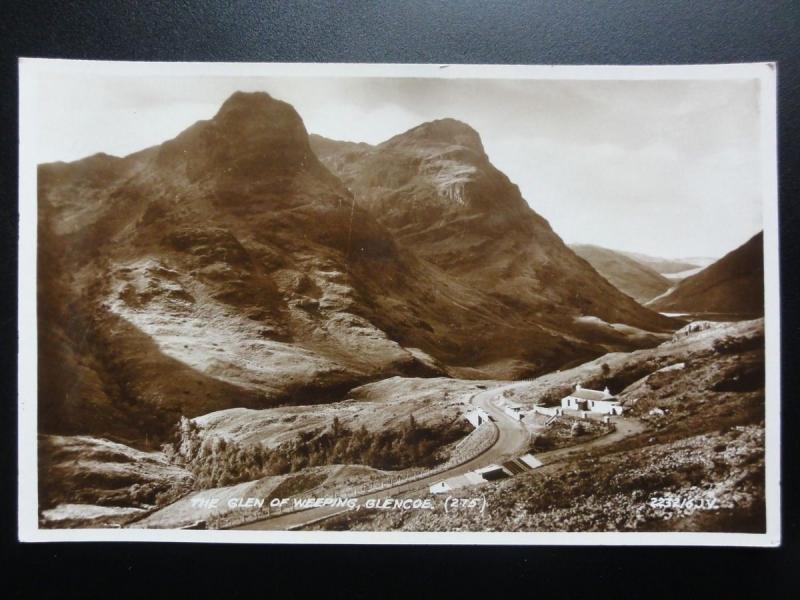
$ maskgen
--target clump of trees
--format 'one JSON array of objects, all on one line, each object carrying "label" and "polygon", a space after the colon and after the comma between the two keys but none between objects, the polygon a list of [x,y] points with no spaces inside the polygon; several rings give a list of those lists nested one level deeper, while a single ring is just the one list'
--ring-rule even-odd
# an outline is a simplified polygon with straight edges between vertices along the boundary
[{"label": "clump of trees", "polygon": [[534,438],[530,447],[530,451],[536,453],[566,447],[585,442],[610,432],[614,429],[615,425],[611,423],[606,423],[590,419],[584,420],[576,420],[560,418],[549,425]]},{"label": "clump of trees", "polygon": [[570,432],[573,437],[580,437],[586,433],[586,429],[583,423],[579,421],[576,421],[571,424]]},{"label": "clump of trees", "polygon": [[194,488],[199,489],[224,486],[254,480],[269,475],[277,475],[300,471],[305,468],[332,464],[361,464],[385,470],[397,470],[421,466],[432,466],[447,459],[441,448],[465,436],[470,431],[462,419],[421,426],[411,414],[408,420],[401,428],[378,431],[368,431],[365,426],[349,429],[335,417],[329,427],[321,431],[302,431],[292,440],[276,448],[269,449],[259,443],[244,445],[222,437],[205,435],[194,421],[182,416],[175,428],[172,440],[162,447],[171,461],[189,470],[194,476]]},{"label": "clump of trees", "polygon": [[258,479],[267,475],[287,474],[290,470],[289,463],[276,453],[259,444],[244,445],[220,436],[204,436],[195,422],[182,416],[175,429],[172,441],[164,445],[163,449],[170,460],[186,468],[194,475],[194,489],[201,489],[224,486]]},{"label": "clump of trees", "polygon": [[327,464],[362,464],[381,469],[396,470],[419,466],[431,466],[446,459],[440,451],[442,447],[459,439],[468,433],[466,423],[459,419],[434,426],[420,426],[412,415],[402,428],[372,432],[363,427],[351,429],[343,425],[334,417],[331,427],[320,434],[302,431],[294,441],[280,448],[291,456],[293,470]]}]

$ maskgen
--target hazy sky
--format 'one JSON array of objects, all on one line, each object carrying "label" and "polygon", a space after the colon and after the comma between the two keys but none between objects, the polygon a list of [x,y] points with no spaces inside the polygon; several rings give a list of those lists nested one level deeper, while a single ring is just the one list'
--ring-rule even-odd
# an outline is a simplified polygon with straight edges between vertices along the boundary
[{"label": "hazy sky", "polygon": [[758,82],[754,80],[680,81],[606,81],[281,78],[265,77],[104,77],[48,74],[39,81],[36,148],[39,161],[72,160],[101,151],[121,156],[171,138],[196,121],[212,117],[225,99],[236,90],[263,90],[296,106],[309,131],[333,138],[377,143],[428,120],[450,116],[466,122],[479,132],[490,160],[516,183],[532,208],[549,220],[556,232],[568,243],[579,242],[667,257],[719,256],[739,246],[762,228],[759,165]]}]

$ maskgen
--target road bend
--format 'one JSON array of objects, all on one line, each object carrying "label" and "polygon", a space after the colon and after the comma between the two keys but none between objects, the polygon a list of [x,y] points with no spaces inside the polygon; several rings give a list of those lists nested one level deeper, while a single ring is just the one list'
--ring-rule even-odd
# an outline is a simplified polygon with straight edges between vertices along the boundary
[{"label": "road bend", "polygon": [[[369,499],[396,497],[404,493],[428,488],[438,481],[463,474],[470,471],[516,457],[526,452],[529,446],[530,434],[522,423],[505,414],[496,404],[504,390],[521,384],[517,383],[506,386],[495,388],[474,394],[469,401],[472,405],[485,411],[491,416],[498,431],[497,439],[493,445],[473,458],[451,468],[406,483],[357,496],[361,503]],[[232,528],[242,530],[282,530],[295,529],[350,511],[339,507],[320,507],[287,513]]]}]

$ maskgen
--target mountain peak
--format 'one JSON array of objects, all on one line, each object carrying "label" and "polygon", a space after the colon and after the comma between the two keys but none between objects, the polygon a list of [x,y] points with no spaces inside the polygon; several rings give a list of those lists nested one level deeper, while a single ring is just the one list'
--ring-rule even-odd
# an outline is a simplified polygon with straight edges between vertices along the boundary
[{"label": "mountain peak", "polygon": [[174,163],[185,164],[192,180],[216,172],[224,173],[226,177],[243,177],[250,181],[260,180],[272,173],[281,171],[288,173],[304,168],[313,167],[316,162],[308,142],[308,135],[301,117],[290,104],[276,99],[265,92],[244,92],[238,91],[230,96],[211,120],[198,122],[183,132],[174,140],[164,143],[158,153],[162,164]]},{"label": "mountain peak", "polygon": [[390,145],[409,142],[423,144],[449,144],[456,145],[471,149],[482,155],[485,154],[480,136],[476,130],[464,122],[451,118],[444,118],[426,122],[388,140],[383,144]]},{"label": "mountain peak", "polygon": [[301,118],[294,108],[290,104],[276,99],[265,92],[246,92],[236,91],[222,105],[212,120],[215,124],[224,130],[254,134],[270,131],[274,134],[282,134],[294,137],[307,138],[307,133]]},{"label": "mountain peak", "polygon": [[224,118],[241,111],[247,111],[259,113],[270,111],[284,107],[291,108],[289,104],[277,100],[267,93],[262,91],[256,92],[250,92],[236,91],[223,102],[214,118],[215,120]]}]

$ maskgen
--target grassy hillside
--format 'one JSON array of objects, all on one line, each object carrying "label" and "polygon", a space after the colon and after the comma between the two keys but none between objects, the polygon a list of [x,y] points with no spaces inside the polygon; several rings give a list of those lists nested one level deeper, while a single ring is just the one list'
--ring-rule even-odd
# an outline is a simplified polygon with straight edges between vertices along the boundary
[{"label": "grassy hillside", "polygon": [[188,471],[176,465],[160,452],[144,452],[109,440],[84,436],[52,436],[44,435],[39,437],[38,448],[40,465],[39,486],[40,523],[45,527],[93,527],[124,523],[147,514],[156,507],[165,504],[189,491],[192,478]]},{"label": "grassy hillside", "polygon": [[653,269],[634,260],[622,253],[592,245],[578,244],[572,244],[571,249],[588,262],[615,287],[643,304],[668,290],[673,285],[668,279]]},{"label": "grassy hillside", "polygon": [[701,271],[683,280],[669,293],[657,298],[648,304],[651,308],[664,312],[681,312],[697,314],[708,313],[724,313],[737,314],[752,317],[764,313],[763,233],[759,233],[741,246]]},{"label": "grassy hillside", "polygon": [[[511,400],[529,406],[538,402],[556,402],[577,380],[594,389],[608,383],[626,404],[628,417],[639,419],[645,426],[642,432],[598,449],[574,452],[529,473],[509,479],[454,491],[454,498],[486,497],[486,511],[361,511],[321,523],[316,528],[366,530],[443,531],[697,531],[764,532],[764,369],[763,320],[738,323],[693,323],[658,348],[630,353],[609,355],[600,360],[514,387]],[[684,507],[670,507],[671,500],[684,501]]]}]

